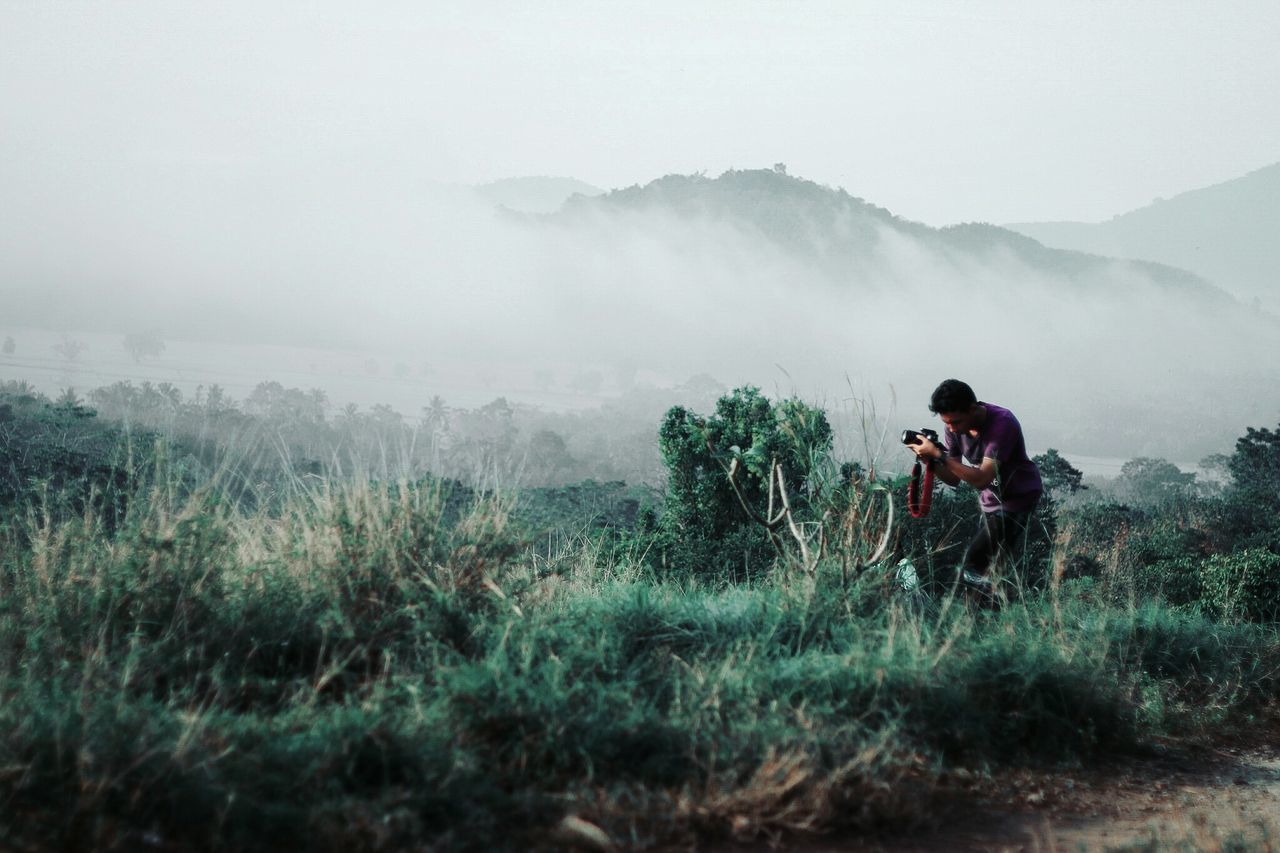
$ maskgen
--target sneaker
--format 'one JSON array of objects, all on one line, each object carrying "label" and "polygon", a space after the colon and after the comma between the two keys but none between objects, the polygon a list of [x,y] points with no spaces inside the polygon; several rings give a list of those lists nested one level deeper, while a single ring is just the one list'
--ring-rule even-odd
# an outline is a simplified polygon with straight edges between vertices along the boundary
[{"label": "sneaker", "polygon": [[995,591],[991,581],[988,577],[976,574],[968,570],[963,570],[961,578],[963,584],[973,590],[983,592],[989,595]]},{"label": "sneaker", "polygon": [[920,580],[917,570],[909,559],[905,558],[898,563],[896,574],[896,581],[900,589],[905,592],[917,592],[920,588]]},{"label": "sneaker", "polygon": [[968,591],[970,600],[987,609],[1000,609],[1005,602],[1003,591],[996,586],[989,577],[976,574],[966,570],[961,573],[961,586]]}]

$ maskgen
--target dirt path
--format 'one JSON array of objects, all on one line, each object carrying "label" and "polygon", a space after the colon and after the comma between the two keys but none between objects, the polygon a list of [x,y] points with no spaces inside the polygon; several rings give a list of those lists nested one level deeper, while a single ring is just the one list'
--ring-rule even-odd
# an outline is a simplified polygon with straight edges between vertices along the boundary
[{"label": "dirt path", "polygon": [[756,853],[776,849],[808,853],[977,853],[1074,853],[1084,851],[1218,851],[1280,853],[1280,734],[1280,730],[1264,743],[1213,748],[1168,748],[1144,758],[1125,756],[1099,760],[1091,767],[1068,772],[1016,771],[983,778],[960,772],[946,779],[934,805],[932,826],[878,838],[838,833],[828,836],[784,839],[775,848],[762,843],[717,845],[710,848],[721,853]]},{"label": "dirt path", "polygon": [[1002,777],[997,783],[975,784],[974,798],[934,829],[904,837],[880,839],[874,843],[815,845],[813,853],[823,850],[945,851],[1280,850],[1280,742],[1260,746],[1170,751],[1149,758],[1124,761],[1086,771],[1055,775],[1020,773]]}]

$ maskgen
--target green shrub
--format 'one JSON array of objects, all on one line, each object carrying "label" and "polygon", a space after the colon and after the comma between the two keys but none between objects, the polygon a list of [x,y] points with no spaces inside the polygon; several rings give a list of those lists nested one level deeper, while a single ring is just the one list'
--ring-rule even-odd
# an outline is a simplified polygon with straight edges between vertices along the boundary
[{"label": "green shrub", "polygon": [[131,448],[125,431],[118,426],[101,420],[69,394],[56,403],[18,383],[0,383],[0,496],[0,519],[15,510],[37,505],[43,513],[61,518],[75,516],[91,506],[105,524],[112,525],[126,512],[125,499],[134,472],[140,465],[151,436],[136,434]]},{"label": "green shrub", "polygon": [[1203,562],[1201,573],[1205,601],[1224,617],[1260,621],[1273,621],[1280,618],[1280,556],[1261,549],[1248,549],[1231,554],[1216,555]]},{"label": "green shrub", "polygon": [[1129,556],[1135,564],[1147,566],[1205,553],[1206,537],[1200,530],[1180,523],[1178,519],[1165,514],[1147,520],[1134,530],[1128,541]]},{"label": "green shrub", "polygon": [[[833,434],[824,412],[791,398],[772,405],[756,388],[748,385],[718,399],[714,414],[704,418],[679,405],[668,410],[659,430],[659,445],[668,474],[666,504],[657,545],[651,557],[663,568],[706,577],[732,578],[757,574],[781,552],[780,539],[758,521],[781,507],[772,482],[775,463],[782,466],[786,490],[798,520],[812,519],[819,472],[828,465]],[[727,474],[732,465],[736,473],[737,494]]]},{"label": "green shrub", "polygon": [[1139,566],[1135,569],[1135,585],[1138,591],[1146,595],[1159,595],[1172,605],[1194,605],[1202,600],[1204,592],[1201,577],[1202,558],[1193,556],[1183,556]]}]

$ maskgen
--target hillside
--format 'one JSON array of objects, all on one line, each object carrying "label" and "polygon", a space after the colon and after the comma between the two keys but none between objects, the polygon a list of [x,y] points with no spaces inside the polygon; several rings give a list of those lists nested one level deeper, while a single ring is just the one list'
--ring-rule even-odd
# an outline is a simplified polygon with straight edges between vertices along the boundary
[{"label": "hillside", "polygon": [[574,178],[533,176],[503,179],[475,187],[476,191],[488,201],[514,211],[526,213],[549,213],[558,210],[566,200],[575,195],[596,196],[606,191]]},{"label": "hillside", "polygon": [[1012,223],[1006,227],[1053,247],[1160,262],[1187,269],[1246,300],[1255,300],[1274,312],[1280,305],[1280,276],[1280,245],[1275,238],[1280,232],[1280,162],[1232,180],[1180,194],[1099,223],[1063,222]]},{"label": "hillside", "polygon": [[859,278],[887,243],[899,239],[950,261],[985,263],[996,257],[1016,262],[1051,277],[1065,279],[1082,288],[1093,288],[1102,281],[1109,287],[1113,276],[1130,274],[1150,280],[1163,290],[1230,310],[1235,307],[1230,296],[1196,274],[1160,262],[1120,260],[1105,253],[1052,248],[1040,241],[1011,229],[983,223],[969,223],[937,228],[904,219],[849,193],[772,170],[731,170],[718,177],[669,175],[642,186],[634,186],[595,197],[570,198],[558,218],[571,223],[595,213],[672,214],[683,219],[728,222],[744,228],[801,261],[837,279]]},{"label": "hillside", "polygon": [[[671,352],[730,382],[783,372],[788,383],[823,389],[837,388],[850,376],[865,378],[879,396],[888,382],[909,411],[925,413],[919,401],[945,375],[977,377],[989,400],[1016,402],[1019,415],[1037,423],[1033,443],[1126,458],[1142,454],[1192,459],[1225,449],[1244,425],[1274,422],[1275,396],[1257,390],[1276,386],[1279,332],[1274,316],[1259,313],[1199,275],[1169,265],[1055,248],[1006,228],[976,222],[937,229],[905,219],[847,192],[770,170],[729,171],[718,177],[673,175],[594,198],[572,198],[559,213],[522,220],[562,241],[564,257],[594,252],[593,275],[560,305],[588,319],[575,325],[575,337],[587,338],[594,326],[605,330],[591,340],[638,354],[640,364]],[[646,321],[663,335],[643,340],[626,323]]]}]

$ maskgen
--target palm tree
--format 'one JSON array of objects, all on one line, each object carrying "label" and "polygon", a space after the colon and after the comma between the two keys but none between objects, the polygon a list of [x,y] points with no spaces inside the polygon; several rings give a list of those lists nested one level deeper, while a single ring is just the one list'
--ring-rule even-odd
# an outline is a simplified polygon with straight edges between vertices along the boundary
[{"label": "palm tree", "polygon": [[423,408],[423,424],[428,430],[431,436],[431,467],[433,471],[439,472],[439,459],[440,439],[449,429],[449,419],[451,410],[440,395],[434,395],[427,406]]}]

